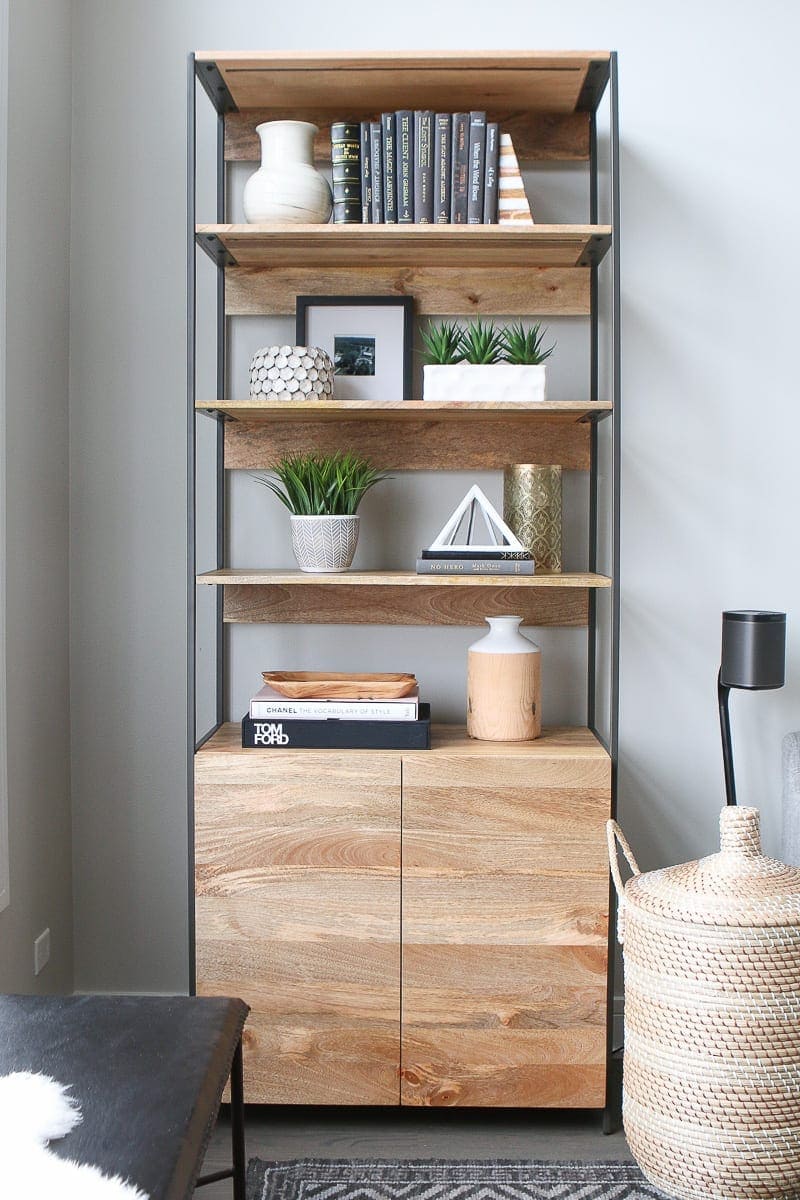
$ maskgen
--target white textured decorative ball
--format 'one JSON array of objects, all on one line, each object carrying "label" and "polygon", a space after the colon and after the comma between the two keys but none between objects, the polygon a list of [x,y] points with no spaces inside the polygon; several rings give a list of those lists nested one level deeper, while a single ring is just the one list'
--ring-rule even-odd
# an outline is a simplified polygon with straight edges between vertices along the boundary
[{"label": "white textured decorative ball", "polygon": [[251,361],[250,372],[250,399],[270,402],[288,400],[329,400],[333,398],[334,365],[328,354],[319,347],[285,346],[268,347],[258,350]]}]

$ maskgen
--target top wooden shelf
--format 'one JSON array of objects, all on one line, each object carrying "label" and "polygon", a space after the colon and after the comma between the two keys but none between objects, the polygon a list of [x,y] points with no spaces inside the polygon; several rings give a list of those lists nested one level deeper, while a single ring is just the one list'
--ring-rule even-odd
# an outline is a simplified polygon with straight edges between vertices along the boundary
[{"label": "top wooden shelf", "polygon": [[468,52],[369,52],[353,54],[314,52],[199,52],[195,55],[197,76],[219,112],[253,109],[292,110],[324,109],[348,116],[348,106],[389,110],[410,106],[447,111],[518,108],[533,111],[563,114],[596,109],[608,80],[611,55],[609,51],[508,51]]},{"label": "top wooden shelf", "polygon": [[276,223],[268,225],[250,224],[198,224],[196,241],[217,264],[250,267],[416,266],[422,261],[429,267],[589,267],[601,261],[611,244],[611,228],[598,225],[552,225],[326,224]]}]

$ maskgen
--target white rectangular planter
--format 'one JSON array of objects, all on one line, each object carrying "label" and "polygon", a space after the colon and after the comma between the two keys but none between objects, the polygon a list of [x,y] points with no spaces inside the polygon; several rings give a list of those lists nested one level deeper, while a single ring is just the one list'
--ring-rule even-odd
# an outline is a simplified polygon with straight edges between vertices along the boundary
[{"label": "white rectangular planter", "polygon": [[544,402],[546,365],[480,364],[458,363],[449,365],[425,365],[423,369],[423,400],[437,402]]}]

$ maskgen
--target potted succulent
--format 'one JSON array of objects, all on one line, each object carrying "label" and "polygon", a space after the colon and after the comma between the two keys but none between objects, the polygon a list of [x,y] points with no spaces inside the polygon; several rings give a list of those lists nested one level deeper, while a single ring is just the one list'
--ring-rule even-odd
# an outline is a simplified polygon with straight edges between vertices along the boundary
[{"label": "potted succulent", "polygon": [[491,322],[478,320],[465,327],[455,322],[432,324],[422,334],[428,361],[424,367],[423,399],[434,401],[545,401],[546,363],[555,346],[544,347],[545,332],[539,323],[526,330],[522,322],[498,328]]},{"label": "potted succulent", "polygon": [[357,510],[366,492],[387,476],[373,467],[369,462],[348,451],[325,455],[315,453],[285,457],[276,463],[266,475],[254,476],[257,481],[267,486],[289,510],[294,554],[301,570],[313,573],[346,571],[351,565],[357,545],[360,519]]}]

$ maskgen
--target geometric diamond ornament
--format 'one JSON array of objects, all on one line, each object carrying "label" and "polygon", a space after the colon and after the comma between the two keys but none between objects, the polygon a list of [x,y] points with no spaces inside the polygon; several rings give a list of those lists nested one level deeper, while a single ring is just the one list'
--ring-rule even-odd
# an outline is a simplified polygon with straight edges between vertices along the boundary
[{"label": "geometric diamond ornament", "polygon": [[[473,552],[477,555],[500,549],[523,551],[525,547],[494,507],[478,485],[473,485],[450,516],[429,548],[430,551],[453,550]],[[489,541],[480,542],[475,539],[483,534]],[[464,540],[458,541],[459,535]]]}]

